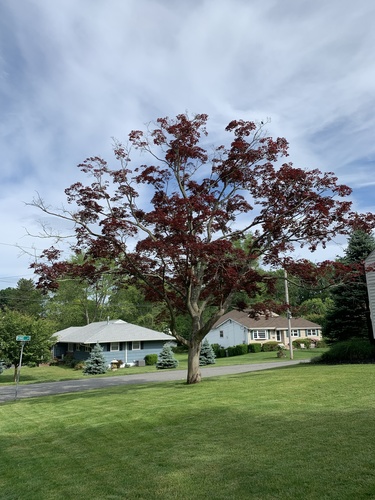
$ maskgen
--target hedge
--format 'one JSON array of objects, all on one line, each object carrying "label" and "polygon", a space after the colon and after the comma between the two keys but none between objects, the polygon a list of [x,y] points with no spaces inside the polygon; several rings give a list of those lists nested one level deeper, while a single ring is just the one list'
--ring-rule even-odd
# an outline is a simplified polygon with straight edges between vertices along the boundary
[{"label": "hedge", "polygon": [[270,341],[262,344],[262,351],[265,352],[277,351],[278,349],[279,342],[275,341]]}]

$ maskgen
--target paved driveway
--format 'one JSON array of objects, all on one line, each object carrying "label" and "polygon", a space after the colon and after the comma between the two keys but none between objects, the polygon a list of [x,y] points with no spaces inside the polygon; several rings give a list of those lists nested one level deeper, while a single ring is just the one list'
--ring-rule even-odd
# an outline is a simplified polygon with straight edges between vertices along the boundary
[{"label": "paved driveway", "polygon": [[[56,382],[28,384],[18,386],[18,390],[17,399],[21,399],[67,393],[72,393],[121,385],[153,383],[172,381],[186,380],[187,374],[187,370],[162,370],[155,373],[147,373],[141,374],[116,376],[105,378],[93,378]],[[302,361],[286,361],[282,362],[275,362],[221,367],[201,368],[202,378],[264,370],[300,364]],[[2,386],[0,383],[0,403],[15,400],[15,386]]]}]

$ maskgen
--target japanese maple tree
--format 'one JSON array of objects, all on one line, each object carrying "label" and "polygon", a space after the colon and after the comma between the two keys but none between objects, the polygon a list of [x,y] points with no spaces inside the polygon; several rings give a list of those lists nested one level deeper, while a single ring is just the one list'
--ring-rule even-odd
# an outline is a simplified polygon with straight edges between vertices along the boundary
[{"label": "japanese maple tree", "polygon": [[[32,265],[40,276],[39,286],[54,287],[60,276],[68,273],[93,278],[98,269],[93,263],[110,259],[112,263],[111,272],[120,279],[132,277],[143,285],[148,300],[163,301],[167,307],[171,335],[189,348],[187,383],[200,382],[199,355],[202,341],[214,324],[227,310],[237,291],[244,291],[252,297],[266,277],[256,264],[260,258],[268,265],[276,267],[293,263],[283,258],[297,246],[306,246],[313,251],[320,245],[324,246],[336,234],[346,234],[352,226],[373,227],[374,217],[370,214],[360,216],[351,211],[350,188],[339,184],[334,174],[294,167],[291,163],[280,163],[288,154],[288,142],[283,138],[274,139],[266,135],[262,124],[235,119],[225,129],[231,138],[227,145],[211,147],[208,142],[206,126],[208,118],[204,113],[191,118],[183,113],[174,119],[160,118],[146,131],[131,131],[127,145],[116,143],[113,150],[118,165],[112,168],[103,158],[89,157],[79,167],[91,180],[86,183],[78,182],[66,189],[67,201],[72,208],[54,211],[39,197],[32,203],[46,213],[67,219],[74,223],[76,235],[74,251],[86,256],[79,266],[61,259],[59,251],[54,248],[44,251],[41,260]],[[176,329],[176,316],[182,312],[191,316],[190,338],[183,338]],[[137,163],[132,167],[131,156],[137,152]],[[139,164],[139,157],[150,159],[146,164]],[[246,245],[237,245],[240,239],[246,239]]]}]

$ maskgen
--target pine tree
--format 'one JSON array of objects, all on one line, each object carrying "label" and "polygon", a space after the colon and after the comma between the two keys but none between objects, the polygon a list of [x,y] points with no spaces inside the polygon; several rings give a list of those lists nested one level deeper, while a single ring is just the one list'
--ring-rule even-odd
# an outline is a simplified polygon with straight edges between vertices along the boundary
[{"label": "pine tree", "polygon": [[91,353],[89,358],[86,362],[83,372],[85,374],[104,374],[107,370],[107,363],[103,354],[103,348],[97,343],[94,347]]},{"label": "pine tree", "polygon": [[203,366],[211,364],[215,364],[215,355],[214,351],[212,347],[209,343],[207,339],[205,339],[202,344],[199,362],[200,366]]},{"label": "pine tree", "polygon": [[[365,274],[364,269],[362,273],[358,274],[357,279],[349,283],[338,285],[332,292],[331,297],[333,301],[332,307],[328,312],[325,325],[323,331],[323,335],[331,342],[347,340],[351,338],[367,338],[372,339],[372,334],[368,319],[369,314],[368,309],[368,298]],[[353,264],[363,262],[370,252],[375,249],[375,238],[362,231],[358,230],[353,232],[349,240],[345,255],[341,261],[345,264]]]},{"label": "pine tree", "polygon": [[164,369],[175,368],[179,365],[178,360],[175,359],[173,353],[171,346],[169,344],[165,344],[161,352],[158,357],[158,360],[156,364],[156,368],[159,369]]}]

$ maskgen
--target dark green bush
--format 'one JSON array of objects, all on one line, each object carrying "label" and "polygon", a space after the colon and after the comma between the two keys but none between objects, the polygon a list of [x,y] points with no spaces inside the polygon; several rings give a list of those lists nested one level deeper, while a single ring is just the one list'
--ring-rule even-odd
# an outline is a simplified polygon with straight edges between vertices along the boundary
[{"label": "dark green bush", "polygon": [[333,344],[329,350],[321,355],[318,362],[329,364],[352,363],[375,363],[375,346],[365,339],[353,339]]},{"label": "dark green bush", "polygon": [[221,347],[220,345],[216,343],[217,344],[211,344],[211,346],[214,352],[215,356],[216,357],[220,357],[219,355],[219,351],[220,351]]},{"label": "dark green bush", "polygon": [[147,366],[152,366],[156,364],[158,360],[158,355],[156,354],[147,354],[144,359]]},{"label": "dark green bush", "polygon": [[238,344],[240,345],[230,346],[224,349],[225,348],[219,348],[217,352],[216,357],[219,358],[228,356],[229,357],[247,354],[248,350],[248,345],[246,344]]},{"label": "dark green bush", "polygon": [[187,352],[188,352],[188,346],[184,344],[180,344],[176,346],[173,346],[172,349],[173,353],[178,354],[183,354]]},{"label": "dark green bush", "polygon": [[262,344],[262,351],[265,352],[277,351],[279,342],[275,341],[270,341]]},{"label": "dark green bush", "polygon": [[228,354],[226,354],[230,357],[237,355],[235,353],[235,346],[231,346],[226,349],[226,350]]},{"label": "dark green bush", "polygon": [[242,355],[247,354],[248,350],[248,345],[246,344],[238,344],[240,345],[236,345],[235,348],[237,354],[235,355]]},{"label": "dark green bush", "polygon": [[248,345],[248,352],[250,353],[254,353],[261,352],[262,348],[262,346],[261,344],[257,344],[253,343]]}]

